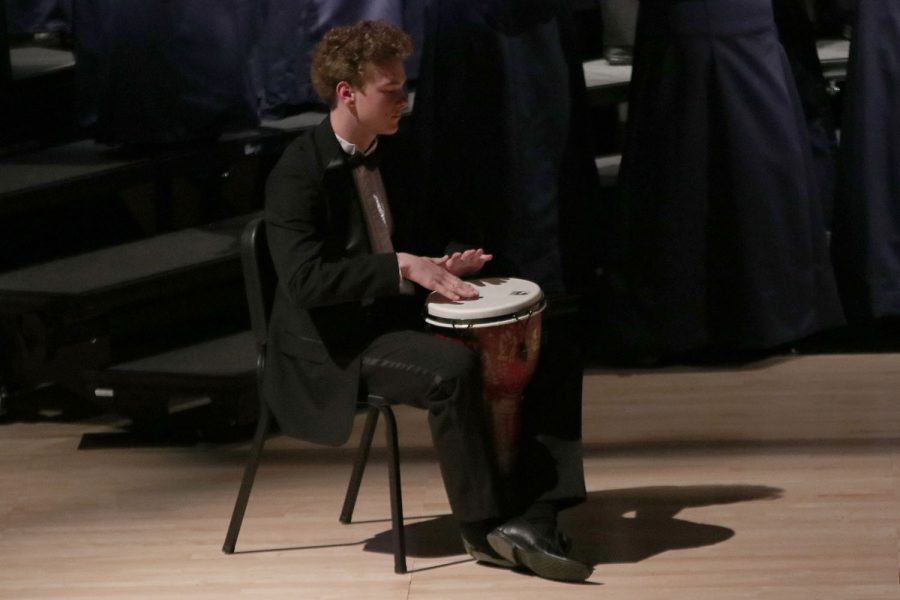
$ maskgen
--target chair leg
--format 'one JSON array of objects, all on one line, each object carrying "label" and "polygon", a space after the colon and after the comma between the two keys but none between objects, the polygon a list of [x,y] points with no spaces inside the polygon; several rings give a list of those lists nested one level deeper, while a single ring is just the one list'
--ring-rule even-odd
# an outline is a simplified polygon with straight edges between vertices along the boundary
[{"label": "chair leg", "polygon": [[398,440],[396,423],[393,411],[389,405],[383,405],[378,407],[383,414],[386,428],[389,476],[390,496],[392,519],[392,530],[395,564],[395,573],[402,574],[407,572],[404,528],[402,503]]},{"label": "chair leg", "polygon": [[379,415],[379,410],[375,407],[370,407],[368,412],[347,490],[342,510],[339,518],[340,522],[346,524],[351,522],[362,479],[367,462]]},{"label": "chair leg", "polygon": [[223,552],[230,554],[234,552],[244,515],[259,463],[266,436],[268,432],[271,415],[269,407],[262,402],[257,428],[255,433],[250,455],[246,464],[238,496],[236,501],[223,548]]}]

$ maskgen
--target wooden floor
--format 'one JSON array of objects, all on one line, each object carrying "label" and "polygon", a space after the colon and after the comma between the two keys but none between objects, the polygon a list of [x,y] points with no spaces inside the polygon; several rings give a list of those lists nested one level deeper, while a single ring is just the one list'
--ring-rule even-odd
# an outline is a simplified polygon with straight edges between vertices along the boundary
[{"label": "wooden floor", "polygon": [[46,418],[0,426],[0,597],[7,599],[381,598],[414,600],[468,598],[732,599],[900,599],[900,354],[787,357],[732,369],[679,369],[588,372],[585,378],[585,432],[588,502],[564,514],[565,524],[576,539],[576,551],[597,564],[594,575],[583,585],[553,583],[516,572],[476,565],[464,555],[447,506],[421,412],[399,411],[411,574],[393,574],[384,453],[376,449],[361,492],[354,524],[336,522],[353,448],[323,449],[276,437],[267,446],[235,556],[220,553],[248,444],[77,450],[82,433],[111,431],[110,416],[65,423]]}]

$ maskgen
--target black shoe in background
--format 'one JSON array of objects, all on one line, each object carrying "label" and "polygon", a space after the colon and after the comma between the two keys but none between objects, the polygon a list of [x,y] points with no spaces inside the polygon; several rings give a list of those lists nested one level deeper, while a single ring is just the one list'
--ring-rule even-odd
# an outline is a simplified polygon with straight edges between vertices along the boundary
[{"label": "black shoe in background", "polygon": [[615,46],[604,47],[603,58],[607,60],[608,64],[612,66],[624,66],[631,65],[633,60],[633,53],[631,48]]}]

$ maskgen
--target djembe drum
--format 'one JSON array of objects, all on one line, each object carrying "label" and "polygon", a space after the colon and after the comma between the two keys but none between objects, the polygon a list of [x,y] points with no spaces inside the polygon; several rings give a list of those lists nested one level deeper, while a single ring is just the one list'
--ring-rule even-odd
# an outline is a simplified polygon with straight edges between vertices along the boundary
[{"label": "djembe drum", "polygon": [[484,403],[488,414],[497,464],[501,471],[510,473],[516,461],[520,430],[523,392],[531,379],[538,362],[541,336],[541,314],[546,304],[541,288],[533,282],[512,278],[486,278],[467,281],[478,289],[480,298],[452,301],[435,292],[431,293],[426,300],[426,322],[433,327],[438,335],[464,344],[479,354],[482,366]]}]

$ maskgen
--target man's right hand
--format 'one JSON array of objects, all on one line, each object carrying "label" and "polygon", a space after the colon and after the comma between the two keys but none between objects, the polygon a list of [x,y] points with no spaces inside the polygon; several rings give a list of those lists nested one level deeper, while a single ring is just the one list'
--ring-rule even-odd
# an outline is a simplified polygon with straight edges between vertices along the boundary
[{"label": "man's right hand", "polygon": [[452,301],[470,298],[477,298],[479,294],[476,288],[462,280],[448,271],[442,266],[427,258],[417,256],[406,253],[398,252],[397,257],[401,273],[404,278],[418,284],[426,289],[437,292]]}]

